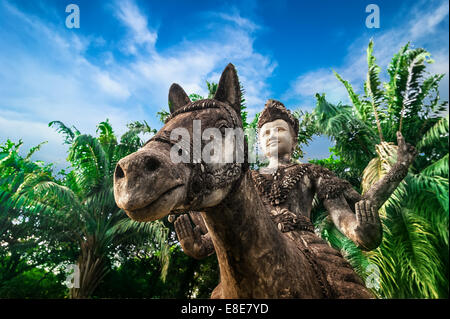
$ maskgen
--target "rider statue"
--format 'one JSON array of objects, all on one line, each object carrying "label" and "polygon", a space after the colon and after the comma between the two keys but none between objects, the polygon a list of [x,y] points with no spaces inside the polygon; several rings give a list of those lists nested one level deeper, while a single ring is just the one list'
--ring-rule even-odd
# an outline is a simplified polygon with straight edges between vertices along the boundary
[{"label": "rider statue", "polygon": [[[382,238],[382,227],[378,213],[380,207],[407,174],[408,168],[416,154],[415,149],[404,141],[400,133],[397,133],[398,143],[398,151],[397,162],[383,179],[376,184],[363,196],[353,189],[350,183],[335,176],[330,170],[314,164],[293,162],[292,154],[297,142],[299,127],[299,122],[281,102],[274,100],[268,100],[258,120],[258,134],[260,147],[269,161],[268,166],[252,171],[252,177],[268,212],[280,231],[284,233],[305,231],[314,232],[314,228],[310,220],[314,196],[321,200],[331,219],[340,232],[350,239],[359,247],[364,250],[373,250],[380,245]],[[178,216],[175,221],[175,229],[184,252],[193,258],[201,259],[214,253],[214,247],[202,217],[197,211]],[[191,219],[195,226],[191,227]]]}]

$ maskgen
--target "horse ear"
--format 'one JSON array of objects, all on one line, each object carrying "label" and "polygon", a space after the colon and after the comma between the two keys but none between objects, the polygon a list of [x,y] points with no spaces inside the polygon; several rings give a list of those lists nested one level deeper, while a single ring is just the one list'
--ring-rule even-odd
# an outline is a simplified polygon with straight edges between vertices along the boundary
[{"label": "horse ear", "polygon": [[226,103],[230,105],[235,109],[238,114],[240,114],[241,108],[241,93],[240,86],[236,70],[233,64],[229,63],[226,67],[221,76],[214,98],[219,101]]},{"label": "horse ear", "polygon": [[177,110],[191,102],[188,96],[184,90],[178,84],[174,83],[170,86],[169,93],[169,105],[170,113],[174,113]]}]

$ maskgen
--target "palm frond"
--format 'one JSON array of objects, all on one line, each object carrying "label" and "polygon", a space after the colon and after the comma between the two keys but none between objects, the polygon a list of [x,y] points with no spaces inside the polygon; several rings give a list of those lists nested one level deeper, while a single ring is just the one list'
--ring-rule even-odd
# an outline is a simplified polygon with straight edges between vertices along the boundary
[{"label": "palm frond", "polygon": [[[424,64],[426,60],[430,55],[426,50],[419,48],[420,49],[411,50],[408,55],[409,60],[409,64],[407,72],[408,75],[407,78],[405,90],[403,93],[403,103],[400,118],[399,131],[403,130],[402,129],[403,118],[409,114],[416,114],[418,111],[417,106],[414,110],[413,106],[418,104],[414,103],[416,102],[421,92],[421,87],[419,82],[426,68]],[[408,112],[406,115],[405,112]]]},{"label": "palm frond", "polygon": [[73,208],[76,210],[82,210],[82,205],[75,193],[67,187],[56,183],[52,181],[41,181],[35,184],[35,179],[27,176],[17,192],[15,196],[25,196],[33,201],[52,205],[58,209],[66,209]]},{"label": "palm frond", "polygon": [[337,228],[331,220],[326,211],[316,213],[316,219],[315,226],[317,230],[321,235],[321,237],[327,241],[331,246],[340,251],[345,259],[351,264],[353,268],[364,281],[366,277],[366,269],[369,263],[369,260],[363,251],[356,246],[356,244],[342,234]]},{"label": "palm frond", "polygon": [[426,132],[419,142],[417,143],[417,147],[419,150],[428,145],[439,143],[443,143],[442,142],[443,137],[448,139],[449,133],[449,117],[448,115],[444,118],[442,118]]},{"label": "palm frond", "polygon": [[[389,298],[409,298],[420,295],[424,298],[437,298],[445,296],[444,291],[437,287],[442,287],[449,280],[443,277],[445,266],[443,262],[442,253],[439,249],[441,239],[443,245],[448,247],[448,207],[446,213],[443,206],[448,204],[448,181],[439,177],[426,177],[419,174],[415,175],[410,173],[402,182],[382,207],[382,218],[384,233],[382,245],[370,254],[370,260],[378,266],[381,270],[382,297]],[[423,267],[422,262],[427,262],[430,266]],[[430,254],[425,253],[430,249]],[[434,268],[431,273],[429,268]]]},{"label": "palm frond", "polygon": [[33,154],[41,149],[41,146],[48,143],[48,141],[43,141],[45,142],[42,142],[36,146],[35,146],[31,148],[30,149],[27,154],[25,158],[25,161],[29,160]]},{"label": "palm frond", "polygon": [[[169,264],[170,252],[170,248],[167,242],[169,231],[160,220],[149,222],[139,222],[126,218],[125,218],[116,223],[116,225],[110,229],[110,232],[121,234],[128,234],[128,236],[123,238],[129,239],[131,235],[137,238],[134,239],[145,240],[147,237],[155,242],[159,251],[157,255],[161,263],[162,267],[161,276],[164,281],[166,278]],[[146,237],[142,236],[146,234]]]},{"label": "palm frond", "polygon": [[428,189],[422,189],[421,181],[415,181],[411,182],[410,179],[416,179],[416,176],[407,176],[408,183],[405,184],[405,191],[410,195],[404,198],[403,203],[404,206],[411,207],[417,215],[427,220],[430,224],[434,234],[438,237],[441,242],[443,247],[448,247],[449,241],[449,222],[448,205],[449,201],[448,196],[448,181],[442,183],[438,186],[439,190],[435,193],[429,190],[435,187],[428,187]]},{"label": "palm frond", "polygon": [[208,99],[210,99],[214,98],[214,96],[217,90],[218,84],[219,83],[211,82],[206,81],[207,86],[208,90]]},{"label": "palm frond", "polygon": [[379,108],[383,100],[383,96],[384,92],[381,88],[381,83],[379,78],[380,68],[376,63],[376,59],[373,55],[373,41],[371,40],[368,47],[367,52],[368,71],[365,86],[366,93],[370,99],[376,122],[379,134],[380,142],[384,141],[383,133],[381,128]]},{"label": "palm frond", "polygon": [[417,194],[421,192],[427,192],[436,196],[442,200],[441,202],[442,208],[448,215],[449,210],[449,206],[448,190],[449,192],[448,183],[448,178],[437,176],[428,176],[420,174],[409,180],[409,187]]},{"label": "palm frond", "polygon": [[[131,153],[137,151],[141,147],[143,143],[138,134],[156,134],[156,129],[152,129],[145,120],[143,122],[137,121],[127,124],[128,131],[123,134],[120,139],[120,143],[117,147],[122,149],[116,152],[115,156],[118,157],[118,153],[123,157]],[[169,116],[168,115],[163,116]]]},{"label": "palm frond", "polygon": [[101,122],[97,125],[97,129],[96,132],[100,134],[99,135],[98,139],[104,148],[107,147],[114,147],[117,143],[117,139],[114,133],[114,131],[110,123],[109,124],[109,119],[106,119],[106,121]]},{"label": "palm frond", "polygon": [[319,131],[327,135],[332,136],[338,136],[344,132],[348,131],[350,124],[355,121],[351,107],[344,105],[338,105],[336,106],[330,103],[326,100],[324,95],[316,94],[317,103],[314,112],[318,114],[317,119],[317,124]]},{"label": "palm frond", "polygon": [[98,140],[92,136],[83,134],[76,137],[69,151],[68,159],[75,169],[76,178],[78,183],[82,189],[88,192],[95,188],[101,186],[110,180],[110,163],[107,155],[104,149]]},{"label": "palm frond", "polygon": [[437,161],[431,164],[427,167],[421,171],[421,174],[427,176],[436,176],[449,177],[449,154],[446,154],[446,155]]},{"label": "palm frond", "polygon": [[399,235],[402,234],[406,238],[397,237],[395,241],[396,254],[402,271],[402,276],[410,277],[410,281],[402,281],[409,282],[408,289],[411,295],[415,294],[415,290],[419,290],[421,295],[427,298],[438,298],[442,295],[435,288],[439,286],[436,281],[443,280],[442,275],[442,265],[439,263],[440,257],[435,245],[436,239],[432,232],[429,223],[409,210],[403,210],[398,216],[398,221],[394,225],[399,228],[405,228],[394,232]]},{"label": "palm frond", "polygon": [[64,143],[67,144],[72,144],[74,140],[77,136],[81,134],[73,125],[73,129],[70,128],[66,126],[63,122],[59,121],[52,121],[47,125],[50,127],[55,126],[53,125],[57,126],[57,132],[65,135],[65,139]]},{"label": "palm frond", "polygon": [[406,80],[407,76],[405,70],[406,60],[407,58],[406,53],[409,48],[410,44],[409,42],[399,50],[399,52],[395,54],[390,63],[388,67],[387,71],[389,75],[389,82],[385,84],[387,105],[388,109],[388,113],[390,118],[390,122],[397,122],[400,116],[402,105],[403,107],[403,95],[402,93],[406,84]]},{"label": "palm frond", "polygon": [[336,77],[345,87],[354,107],[357,111],[357,114],[362,121],[371,121],[373,117],[373,116],[372,112],[370,108],[370,104],[366,103],[366,101],[360,99],[359,95],[355,93],[355,92],[351,84],[347,81],[342,78],[337,72],[333,71],[333,72]]},{"label": "palm frond", "polygon": [[77,219],[75,214],[80,212],[72,210],[68,211],[64,209],[59,209],[54,206],[53,203],[48,203],[45,201],[39,201],[24,194],[20,196],[15,196],[13,200],[13,208],[23,211],[26,215],[31,217],[35,216],[39,216],[39,222],[36,229],[44,230],[48,233],[50,233],[52,239],[62,239],[76,242],[80,242],[82,239],[80,224]]},{"label": "palm frond", "polygon": [[445,74],[433,74],[421,81],[419,93],[416,98],[412,105],[415,110],[422,111],[420,106],[424,106],[427,99],[430,99],[432,102],[430,106],[424,111],[423,117],[431,116],[435,116],[443,111],[438,105],[437,110],[432,106],[436,105],[437,106],[440,99],[439,92],[439,85],[441,81]]},{"label": "palm frond", "polygon": [[170,114],[169,112],[165,110],[162,110],[157,112],[157,115],[161,123],[165,123],[167,118],[171,115]]},{"label": "palm frond", "polygon": [[[406,141],[416,146],[419,153],[408,174],[391,195],[379,211],[383,225],[383,239],[381,245],[375,250],[363,255],[379,267],[381,289],[375,293],[382,298],[444,298],[448,296],[449,238],[449,199],[448,182],[449,170],[448,147],[448,117],[442,117],[448,103],[439,99],[439,85],[443,74],[425,76],[425,64],[432,62],[427,51],[423,49],[410,49],[409,43],[402,47],[392,60],[388,68],[389,82],[383,84],[384,90],[380,87],[379,70],[373,55],[373,42],[371,41],[367,50],[368,72],[364,87],[366,97],[360,98],[354,91],[350,84],[336,74],[337,79],[346,87],[353,105],[353,109],[339,108],[326,102],[324,97],[318,99],[317,116],[319,131],[328,135],[336,142],[335,149],[343,161],[353,168],[355,165],[362,173],[362,188],[364,192],[385,175],[396,160],[397,147],[391,143],[382,142],[375,146],[377,138],[376,129],[381,141],[385,138],[387,142],[395,142],[398,129],[402,117],[402,133]],[[361,111],[365,102],[373,108],[375,120],[368,118],[362,121]],[[331,245],[343,245],[332,234],[332,230],[325,229]],[[362,144],[359,148],[355,142],[357,137],[369,151],[361,154]]]},{"label": "palm frond", "polygon": [[364,122],[359,119],[354,113],[352,107],[344,105],[333,105],[326,100],[324,95],[316,94],[317,103],[314,112],[317,125],[317,133],[321,133],[327,135],[332,139],[336,141],[336,147],[337,152],[343,161],[354,167],[363,167],[376,155],[373,150],[374,143],[377,139],[375,130],[370,127]]},{"label": "palm frond", "polygon": [[128,131],[121,137],[121,143],[122,143],[127,140],[127,136],[130,136],[140,134],[154,134],[157,132],[156,129],[152,129],[146,121],[144,120],[143,122],[137,121],[132,122],[127,124]]}]

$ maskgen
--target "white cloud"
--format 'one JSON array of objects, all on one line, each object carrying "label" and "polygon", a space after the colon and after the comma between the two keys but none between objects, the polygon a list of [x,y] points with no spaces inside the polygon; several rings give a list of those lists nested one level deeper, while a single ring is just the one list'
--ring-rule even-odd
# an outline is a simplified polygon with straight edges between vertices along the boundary
[{"label": "white cloud", "polygon": [[154,49],[154,46],[157,40],[157,32],[149,30],[148,26],[147,19],[140,11],[138,7],[131,1],[127,0],[125,1],[117,1],[117,7],[116,16],[124,25],[128,27],[130,32],[131,38],[127,40],[128,44],[127,48],[129,53],[133,54],[137,54],[137,49],[136,45],[146,45],[147,49],[152,50]]},{"label": "white cloud", "polygon": [[267,78],[271,75],[276,65],[270,58],[255,51],[253,44],[254,40],[254,30],[258,29],[255,23],[240,16],[239,12],[234,9],[232,14],[222,13],[211,13],[204,19],[208,20],[212,16],[221,18],[232,24],[223,24],[223,20],[213,19],[217,25],[215,29],[219,30],[207,38],[193,40],[185,39],[180,43],[174,45],[162,53],[155,51],[148,51],[136,52],[134,61],[129,64],[128,68],[118,72],[118,77],[124,79],[129,86],[134,88],[134,93],[144,96],[151,96],[151,106],[158,109],[167,104],[168,89],[173,82],[180,84],[188,94],[195,93],[206,96],[206,80],[215,82],[219,81],[220,74],[226,65],[231,62],[236,66],[241,81],[246,91],[246,100],[249,108],[256,106],[262,108],[264,104],[264,99],[268,98],[270,94],[266,82]]},{"label": "white cloud", "polygon": [[238,26],[252,32],[259,29],[261,27],[256,24],[250,20],[241,16],[239,12],[239,11],[234,8],[233,8],[231,14],[227,13],[211,13],[212,16],[216,15],[220,18],[224,20],[233,22],[234,23]]},{"label": "white cloud", "polygon": [[[382,71],[380,75],[382,80],[387,80],[386,69],[394,54],[409,41],[415,47],[424,47],[430,52],[436,63],[428,66],[427,70],[436,73],[447,73],[440,86],[441,98],[448,98],[448,62],[449,58],[448,43],[448,29],[438,27],[449,16],[448,1],[443,1],[438,5],[431,7],[423,1],[402,14],[409,17],[406,23],[394,28],[384,30],[380,33],[373,35],[365,33],[355,40],[348,48],[343,64],[332,68],[343,78],[351,83],[357,93],[363,93],[363,83],[366,79],[367,69],[366,51],[369,40],[373,36],[374,44],[374,55]],[[312,70],[298,76],[291,84],[284,96],[309,104],[314,100],[314,94],[324,92],[330,101],[336,103],[340,101],[347,104],[349,100],[345,88],[333,74],[331,68]]]},{"label": "white cloud", "polygon": [[[448,1],[444,1],[434,7],[428,7],[429,3],[424,1],[402,13],[402,19],[407,16],[407,23],[402,23],[397,27],[385,30],[373,36],[374,42],[374,54],[382,71],[380,75],[382,80],[387,80],[386,69],[394,54],[409,41],[416,47],[424,47],[431,53],[435,63],[427,66],[427,70],[432,73],[446,73],[440,85],[440,98],[448,101],[449,93],[449,87],[448,62],[449,58],[448,41],[448,30],[439,26],[448,16]],[[345,87],[333,74],[332,69],[336,71],[342,78],[350,82],[357,94],[363,94],[363,84],[366,79],[367,69],[366,51],[371,35],[366,33],[355,39],[349,47],[343,63],[328,69],[315,69],[300,75],[293,81],[287,91],[283,94],[283,98],[301,105],[302,109],[310,111],[314,108],[310,106],[315,104],[314,93],[325,93],[329,101],[333,103],[341,102],[345,104],[350,103]],[[327,157],[331,154],[323,150],[327,147],[331,147],[332,143],[324,137],[315,137],[309,146],[304,147],[306,159]]]},{"label": "white cloud", "polygon": [[428,65],[427,68],[430,73],[437,74],[446,74],[441,81],[439,89],[441,99],[448,101],[449,99],[449,54],[448,47],[436,52],[433,52],[433,57],[434,63]]},{"label": "white cloud", "polygon": [[[154,46],[157,40],[157,32],[152,30],[146,17],[132,1],[118,3],[116,17],[126,28],[128,36],[119,40],[118,45],[127,44],[133,55],[124,60],[115,58],[114,51],[104,38],[75,33],[23,12],[7,2],[0,2],[0,21],[7,21],[17,26],[15,30],[0,29],[0,36],[9,43],[0,50],[0,131],[0,138],[9,137],[14,140],[21,138],[31,147],[45,140],[50,141],[45,147],[45,160],[65,158],[65,148],[62,144],[64,138],[46,125],[51,121],[59,120],[70,126],[74,125],[82,132],[94,134],[97,123],[108,118],[118,135],[125,132],[125,124],[137,120],[147,120],[152,127],[158,128],[159,122],[155,117],[156,112],[167,105],[168,89],[173,82],[178,82],[189,93],[207,94],[205,80],[217,82],[224,67],[230,62],[236,65],[241,81],[245,88],[249,112],[263,107],[264,100],[271,95],[266,82],[276,66],[272,59],[255,51],[253,44],[257,27],[251,21],[240,16],[239,12],[223,13],[223,20],[233,23],[217,29],[217,33],[193,40],[186,39],[159,53]],[[94,64],[87,53],[92,45],[97,49],[100,63]]]},{"label": "white cloud", "polygon": [[420,10],[414,10],[415,17],[412,21],[412,26],[409,31],[410,35],[412,39],[419,39],[423,37],[428,36],[436,32],[436,27],[448,16],[449,12],[449,5],[447,1],[444,2],[436,8],[430,12],[425,13]]},{"label": "white cloud", "polygon": [[313,97],[317,93],[326,93],[327,100],[333,103],[343,102],[344,103],[348,102],[348,95],[345,88],[337,79],[331,69],[319,69],[299,76],[292,84],[290,90],[285,94],[284,98],[290,98],[296,95],[307,97]]},{"label": "white cloud", "polygon": [[116,81],[112,79],[111,78],[107,73],[103,72],[99,72],[96,76],[96,79],[101,89],[105,91],[105,93],[109,94],[116,97],[120,99],[126,99],[130,96],[130,92],[128,91],[127,87]]},{"label": "white cloud", "polygon": [[0,113],[0,143],[2,143],[9,139],[17,143],[21,138],[24,143],[20,151],[26,153],[31,148],[45,141],[49,142],[41,147],[41,151],[34,154],[32,158],[34,160],[41,160],[47,163],[55,163],[58,171],[61,168],[66,166],[65,161],[67,154],[66,152],[68,147],[61,145],[62,141],[61,136],[53,130],[55,129],[49,128],[47,124],[28,120],[16,120],[9,118],[4,118]]}]

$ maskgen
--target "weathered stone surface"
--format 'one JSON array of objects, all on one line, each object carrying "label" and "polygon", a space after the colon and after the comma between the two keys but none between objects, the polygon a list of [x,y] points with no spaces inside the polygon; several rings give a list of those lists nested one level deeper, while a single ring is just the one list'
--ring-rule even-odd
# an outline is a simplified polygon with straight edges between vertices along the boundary
[{"label": "weathered stone surface", "polygon": [[[230,64],[223,72],[215,98],[190,103],[179,85],[172,85],[169,96],[171,114],[163,128],[139,151],[120,160],[116,168],[114,187],[116,202],[131,218],[141,221],[148,221],[161,218],[172,212],[201,211],[203,219],[219,261],[221,281],[213,293],[213,298],[373,298],[371,294],[341,255],[313,233],[309,221],[313,197],[317,193],[337,219],[335,223],[353,224],[357,219],[345,200],[351,199],[359,204],[361,196],[354,192],[348,184],[335,178],[332,173],[314,165],[307,164],[287,165],[274,175],[250,172],[247,163],[209,164],[202,161],[187,163],[173,163],[169,156],[170,148],[175,144],[170,139],[170,131],[180,127],[187,129],[192,136],[194,120],[202,120],[202,130],[224,124],[230,128],[241,127],[239,82],[234,67]],[[195,257],[211,252],[212,248],[201,251],[201,246],[208,241],[205,228],[201,226],[197,216],[197,227],[193,231],[185,227],[189,222],[187,215],[175,222],[187,238],[200,238],[205,242],[192,249]],[[359,216],[367,217],[374,212],[368,203],[358,206]],[[370,197],[374,202],[380,194],[386,195],[382,183]],[[185,146],[193,155],[195,151],[192,142]],[[357,241],[363,235],[363,231],[351,238]],[[397,181],[389,180],[390,188]]]}]

